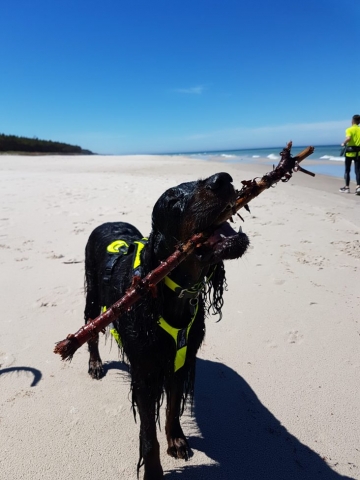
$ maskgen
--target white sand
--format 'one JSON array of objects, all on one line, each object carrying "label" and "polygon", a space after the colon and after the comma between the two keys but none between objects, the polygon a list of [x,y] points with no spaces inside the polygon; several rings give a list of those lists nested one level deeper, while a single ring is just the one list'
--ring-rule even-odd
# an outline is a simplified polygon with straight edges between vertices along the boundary
[{"label": "white sand", "polygon": [[[251,215],[244,211],[244,228],[251,240],[251,250],[241,260],[227,262],[228,291],[226,295],[223,319],[219,324],[209,317],[205,342],[200,352],[193,417],[187,412],[183,418],[185,433],[189,436],[194,455],[187,463],[166,456],[163,414],[159,435],[162,462],[167,479],[206,479],[283,480],[360,478],[360,301],[360,197],[337,193],[343,181],[319,176],[313,179],[298,172],[288,184],[280,184],[251,203]],[[138,426],[134,422],[130,407],[128,376],[118,359],[117,348],[101,339],[101,354],[108,367],[107,375],[100,381],[91,380],[87,373],[88,354],[85,345],[76,353],[72,363],[63,363],[53,352],[55,342],[78,330],[83,322],[84,247],[91,230],[104,221],[124,220],[135,224],[144,235],[149,234],[152,205],[167,187],[227,170],[240,188],[240,181],[265,173],[267,167],[215,163],[176,157],[58,157],[32,157],[0,156],[0,303],[2,311],[0,337],[0,478],[5,480],[31,479],[98,480],[135,479],[138,456]]]}]

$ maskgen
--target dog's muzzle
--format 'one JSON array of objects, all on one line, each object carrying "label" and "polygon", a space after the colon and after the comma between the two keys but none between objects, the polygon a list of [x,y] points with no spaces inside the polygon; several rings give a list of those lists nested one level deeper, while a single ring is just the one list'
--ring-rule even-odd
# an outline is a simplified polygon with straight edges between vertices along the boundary
[{"label": "dog's muzzle", "polygon": [[206,263],[215,263],[219,261],[224,260],[240,258],[246,251],[249,245],[249,240],[247,235],[242,230],[241,225],[237,233],[228,222],[224,222],[219,225],[213,233],[203,245],[196,249],[195,254],[200,261]]}]

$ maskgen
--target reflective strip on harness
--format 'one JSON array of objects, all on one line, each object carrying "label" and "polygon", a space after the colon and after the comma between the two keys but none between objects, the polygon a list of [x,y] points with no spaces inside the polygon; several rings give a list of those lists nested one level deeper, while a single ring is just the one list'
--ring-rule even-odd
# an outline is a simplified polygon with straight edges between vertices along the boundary
[{"label": "reflective strip on harness", "polygon": [[122,240],[117,240],[108,245],[107,250],[109,253],[118,254],[120,253],[127,254],[127,249],[128,251],[129,246],[126,241]]},{"label": "reflective strip on harness", "polygon": [[135,270],[136,268],[140,266],[141,262],[140,255],[145,245],[145,242],[143,241],[134,241],[133,243],[137,245],[136,254],[135,252],[135,257],[133,265],[133,269]]},{"label": "reflective strip on harness", "polygon": [[[176,352],[174,364],[174,370],[175,372],[184,366],[186,360],[187,348],[187,341],[189,332],[192,325],[195,319],[198,309],[198,305],[196,305],[195,311],[193,315],[192,319],[187,327],[183,329],[179,329],[175,328],[168,324],[162,316],[159,317],[159,326],[167,332],[174,339],[176,347]],[[114,327],[112,323],[111,325],[110,332],[113,337],[119,346],[122,347],[122,341],[118,331]],[[106,306],[102,306],[101,313],[103,313],[107,310]]]},{"label": "reflective strip on harness", "polygon": [[168,324],[162,316],[159,317],[159,326],[165,330],[174,339],[176,347],[176,353],[174,365],[174,370],[175,372],[184,366],[186,358],[187,350],[187,341],[189,332],[197,314],[198,308],[198,304],[196,304],[194,313],[192,318],[188,326],[182,329],[178,329],[173,327]]},{"label": "reflective strip on harness", "polygon": [[[110,324],[110,328],[109,330],[111,334],[120,347],[122,347],[122,343],[120,335],[114,327],[112,323]],[[106,312],[107,308],[108,307],[104,306],[101,309],[101,313],[102,313]]]}]

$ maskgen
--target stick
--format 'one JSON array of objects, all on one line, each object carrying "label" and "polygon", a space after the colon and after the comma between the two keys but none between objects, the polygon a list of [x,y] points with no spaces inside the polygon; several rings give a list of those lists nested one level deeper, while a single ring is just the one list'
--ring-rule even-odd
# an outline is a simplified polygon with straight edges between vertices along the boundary
[{"label": "stick", "polygon": [[[75,334],[69,334],[67,338],[57,343],[54,350],[55,354],[60,354],[62,360],[71,359],[75,352],[86,342],[101,332],[112,322],[124,313],[145,294],[153,291],[155,286],[199,246],[207,240],[211,234],[212,230],[194,235],[183,245],[179,245],[173,254],[171,255],[156,268],[142,279],[135,277],[132,286],[127,290],[122,298],[116,302],[105,312],[79,329]],[[243,188],[237,192],[237,199],[234,207],[220,216],[216,222],[216,226],[228,220],[240,209],[247,206],[249,202],[263,191],[280,181],[288,181],[291,177],[293,172],[300,170],[313,176],[315,175],[299,167],[299,163],[314,152],[314,147],[308,147],[296,157],[291,157],[292,142],[289,142],[281,153],[281,159],[278,166],[258,180],[242,181]]]}]

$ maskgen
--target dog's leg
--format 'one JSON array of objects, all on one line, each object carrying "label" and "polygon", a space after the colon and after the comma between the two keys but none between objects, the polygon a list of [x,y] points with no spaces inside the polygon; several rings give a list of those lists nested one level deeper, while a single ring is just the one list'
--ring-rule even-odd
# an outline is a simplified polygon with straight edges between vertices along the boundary
[{"label": "dog's leg", "polygon": [[[84,314],[85,324],[91,319],[95,318],[99,315],[101,307],[99,299],[98,290],[96,282],[96,275],[93,275],[90,270],[86,269],[86,302]],[[90,355],[88,373],[94,379],[99,379],[103,377],[104,373],[102,362],[99,352],[98,346],[99,340],[99,335],[95,334],[93,338],[87,342]]]},{"label": "dog's leg", "polygon": [[167,453],[174,458],[179,458],[187,460],[189,455],[189,446],[181,427],[180,422],[180,412],[183,393],[183,382],[181,377],[175,377],[171,385],[167,390],[166,428],[165,428],[168,445]]},{"label": "dog's leg", "polygon": [[[89,363],[88,372],[90,376],[94,379],[99,379],[103,377],[104,373],[102,361],[100,356],[98,347],[99,339],[99,334],[95,334],[88,342],[88,348],[90,356],[89,359]],[[93,314],[91,311],[89,316],[89,310],[85,309],[85,323],[91,319],[95,318],[99,313]],[[97,310],[98,313],[101,310]]]},{"label": "dog's leg", "polygon": [[[133,390],[134,400],[138,408],[141,423],[140,428],[140,460],[143,459],[144,469],[144,480],[163,480],[163,470],[160,461],[160,452],[159,445],[156,434],[156,422],[155,401],[149,393],[149,386],[143,383],[141,384],[133,384]],[[147,378],[147,379],[151,384],[151,379]],[[140,461],[138,467],[140,467]]]},{"label": "dog's leg", "polygon": [[102,361],[99,352],[98,348],[99,336],[97,333],[92,339],[88,341],[88,347],[90,355],[88,372],[90,376],[94,379],[101,379],[104,375],[104,371]]}]

